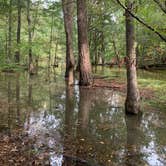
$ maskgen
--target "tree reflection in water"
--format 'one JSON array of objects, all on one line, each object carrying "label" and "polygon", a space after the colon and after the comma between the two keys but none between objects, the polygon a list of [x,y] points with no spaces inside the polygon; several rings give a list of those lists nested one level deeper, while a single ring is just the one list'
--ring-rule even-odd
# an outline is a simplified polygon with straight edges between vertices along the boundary
[{"label": "tree reflection in water", "polygon": [[143,132],[141,130],[141,125],[142,115],[141,113],[137,116],[127,115],[125,119],[126,119],[127,133],[127,137],[126,154],[125,158],[126,162],[126,165],[129,166],[134,166],[143,165],[147,164],[143,161],[141,151],[141,141],[143,136]]},{"label": "tree reflection in water", "polygon": [[[0,109],[0,130],[2,135],[5,134],[12,137],[15,129],[22,128],[18,132],[20,136],[24,135],[27,142],[24,146],[22,150],[26,149],[25,155],[33,154],[42,160],[43,163],[53,165],[63,166],[88,165],[116,165],[120,166],[129,165],[144,165],[157,166],[155,165],[165,166],[165,145],[166,117],[164,112],[154,109],[148,109],[144,111],[142,115],[134,117],[129,116],[125,116],[122,105],[124,101],[123,96],[118,92],[111,89],[85,88],[76,85],[73,87],[65,86],[63,80],[59,80],[59,75],[55,83],[51,74],[49,82],[44,78],[40,72],[38,76],[29,78],[25,73],[15,74],[2,74],[0,78],[0,102],[2,103]],[[27,157],[29,161],[31,159]]]}]

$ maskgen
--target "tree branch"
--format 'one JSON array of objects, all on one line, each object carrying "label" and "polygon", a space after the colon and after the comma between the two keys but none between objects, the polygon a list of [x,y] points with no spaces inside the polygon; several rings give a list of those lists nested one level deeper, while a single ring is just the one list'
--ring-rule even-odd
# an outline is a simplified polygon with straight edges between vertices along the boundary
[{"label": "tree branch", "polygon": [[146,23],[140,18],[138,17],[125,7],[120,1],[121,0],[116,0],[119,5],[125,10],[134,18],[143,25],[150,30],[156,34],[165,42],[166,42],[166,37],[164,37],[161,33],[157,31],[151,26]]},{"label": "tree branch", "polygon": [[153,0],[160,8],[166,15],[166,9],[163,5],[162,3],[161,3],[157,0]]}]

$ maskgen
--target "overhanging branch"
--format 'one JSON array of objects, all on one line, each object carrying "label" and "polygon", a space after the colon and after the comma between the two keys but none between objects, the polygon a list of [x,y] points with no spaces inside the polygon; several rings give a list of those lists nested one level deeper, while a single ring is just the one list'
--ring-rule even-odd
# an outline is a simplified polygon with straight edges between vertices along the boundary
[{"label": "overhanging branch", "polygon": [[119,5],[125,10],[134,18],[140,23],[150,30],[156,34],[165,42],[166,42],[166,38],[159,32],[157,31],[151,26],[146,23],[140,18],[138,17],[125,7],[120,1],[121,0],[116,0]]},{"label": "overhanging branch", "polygon": [[161,4],[159,0],[153,0],[160,8],[166,15],[166,7],[164,7],[162,3]]}]

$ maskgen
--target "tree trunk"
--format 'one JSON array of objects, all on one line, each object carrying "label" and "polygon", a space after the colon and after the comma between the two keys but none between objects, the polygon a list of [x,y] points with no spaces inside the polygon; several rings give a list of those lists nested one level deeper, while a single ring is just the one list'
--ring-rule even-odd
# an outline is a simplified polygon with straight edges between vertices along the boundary
[{"label": "tree trunk", "polygon": [[53,34],[53,30],[54,18],[52,13],[51,25],[50,36],[50,43],[49,52],[49,56],[48,67],[52,66],[51,65],[51,56],[52,44]]},{"label": "tree trunk", "polygon": [[[137,81],[136,64],[136,47],[134,29],[134,22],[133,18],[127,10],[126,11],[126,58],[127,76],[127,96],[125,104],[125,107],[126,113],[137,114],[139,111],[140,110],[139,99],[140,98],[138,89],[137,85]],[[127,8],[128,10],[132,11],[133,9],[133,3],[132,3],[128,0],[126,0]]]},{"label": "tree trunk", "polygon": [[[8,62],[8,32],[7,28],[6,28],[5,33],[5,51],[6,59],[5,60],[7,64]],[[8,17],[6,15],[6,27],[8,26]]]},{"label": "tree trunk", "polygon": [[9,35],[8,33],[8,62],[10,62],[11,58],[11,50],[12,44],[11,46],[12,38],[12,0],[10,0],[9,7],[9,16],[8,17],[9,25],[8,29],[9,27],[8,31]]},{"label": "tree trunk", "polygon": [[78,40],[79,58],[79,63],[80,61],[79,67],[80,79],[79,84],[82,86],[88,86],[92,84],[92,80],[91,67],[89,51],[88,37],[87,30],[87,17],[86,4],[86,0],[77,0],[77,14],[78,34]]},{"label": "tree trunk", "polygon": [[19,49],[20,45],[21,38],[20,40],[21,28],[21,0],[19,0],[17,1],[18,5],[17,3],[18,12],[18,16],[16,17],[18,17],[17,30],[17,50],[15,54],[15,62],[18,63],[20,62],[20,47]]},{"label": "tree trunk", "polygon": [[119,52],[117,50],[115,39],[112,40],[114,41],[112,41],[115,54],[116,58],[116,62],[119,68],[120,66],[120,61]]},{"label": "tree trunk", "polygon": [[30,74],[34,74],[34,68],[32,54],[32,27],[30,13],[30,8],[31,0],[27,0],[27,14],[28,28],[28,39],[29,49],[28,53],[29,57],[29,65],[28,63],[29,67],[29,72]]},{"label": "tree trunk", "polygon": [[54,67],[58,67],[57,52],[58,50],[58,38],[56,42],[55,48],[54,61]]},{"label": "tree trunk", "polygon": [[74,82],[74,63],[73,46],[73,17],[74,7],[73,0],[62,0],[63,9],[64,17],[64,22],[66,37],[66,71],[65,75],[66,79],[68,79],[69,86],[70,84],[71,86]]}]

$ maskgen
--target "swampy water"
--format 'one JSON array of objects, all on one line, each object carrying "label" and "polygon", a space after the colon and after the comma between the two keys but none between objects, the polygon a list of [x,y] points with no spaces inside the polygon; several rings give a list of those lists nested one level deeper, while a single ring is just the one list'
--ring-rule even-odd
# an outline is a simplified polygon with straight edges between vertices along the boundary
[{"label": "swampy water", "polygon": [[[17,138],[17,142],[21,145],[22,151],[20,152],[16,145],[8,150],[4,151],[7,145],[2,145],[2,139],[0,142],[1,147],[0,151],[0,165],[13,165],[17,162],[15,158],[27,155],[27,158],[19,161],[21,165],[25,165],[78,166],[125,166],[123,165],[140,166],[146,165],[153,166],[166,166],[166,110],[148,107],[145,107],[142,114],[138,116],[126,116],[124,112],[124,95],[120,92],[111,89],[99,88],[87,89],[89,88],[79,88],[77,79],[73,88],[68,88],[65,83],[64,74],[60,69],[56,69],[50,74],[45,70],[39,71],[38,75],[30,77],[26,72],[13,73],[0,73],[0,137],[7,140],[11,137]],[[159,72],[144,72],[139,76],[143,79],[158,80],[166,81],[166,77]],[[109,75],[110,78],[119,77],[120,80],[124,75],[124,71],[107,69],[97,71],[97,75]],[[36,156],[40,160],[37,162],[31,160],[32,156]],[[10,143],[10,140],[4,143]]]}]

